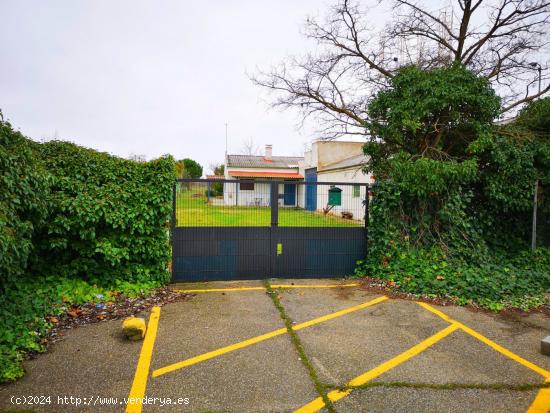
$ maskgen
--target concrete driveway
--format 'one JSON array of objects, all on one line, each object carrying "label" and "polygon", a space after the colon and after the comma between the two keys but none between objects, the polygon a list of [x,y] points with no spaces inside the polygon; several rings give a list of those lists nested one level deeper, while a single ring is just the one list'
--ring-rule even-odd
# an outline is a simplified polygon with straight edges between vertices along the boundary
[{"label": "concrete driveway", "polygon": [[[545,380],[550,381],[550,358],[539,353],[540,339],[550,333],[550,320],[539,313],[515,320],[495,315],[475,312],[459,307],[445,307],[392,299],[365,291],[349,280],[271,280],[269,290],[259,281],[175,285],[176,289],[193,290],[196,294],[192,299],[167,305],[148,314],[150,324],[144,342],[127,342],[120,335],[120,322],[106,322],[69,331],[65,340],[55,345],[50,352],[26,363],[27,376],[19,382],[0,387],[0,409],[22,411],[236,412],[547,412],[550,407],[550,388],[542,387]],[[17,404],[32,395],[50,396],[50,402]],[[59,396],[80,398],[79,406]]]}]

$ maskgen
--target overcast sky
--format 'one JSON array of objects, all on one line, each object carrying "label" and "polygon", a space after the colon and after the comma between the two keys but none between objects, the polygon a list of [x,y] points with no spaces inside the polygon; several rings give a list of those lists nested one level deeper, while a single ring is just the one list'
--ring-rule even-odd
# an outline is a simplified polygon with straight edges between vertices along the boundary
[{"label": "overcast sky", "polygon": [[[269,109],[267,92],[253,85],[246,74],[255,72],[257,67],[267,69],[290,55],[302,55],[315,49],[316,45],[303,37],[301,31],[306,17],[324,15],[333,0],[216,0],[202,1],[180,0],[0,0],[0,108],[13,126],[35,140],[62,139],[125,157],[132,154],[143,155],[150,159],[169,153],[180,159],[186,157],[198,160],[209,174],[209,164],[223,162],[225,149],[225,122],[229,125],[229,153],[240,153],[244,140],[252,139],[259,147],[273,143],[273,155],[300,155],[305,144],[316,138],[313,124],[298,130],[299,118],[295,112]],[[391,18],[390,12],[377,9],[369,22],[379,26]],[[431,10],[450,6],[450,0],[424,0]]]},{"label": "overcast sky", "polygon": [[225,122],[229,123],[229,152],[238,152],[244,139],[252,138],[259,146],[272,142],[274,155],[295,155],[301,152],[304,143],[314,138],[310,129],[298,130],[296,113],[268,109],[266,92],[252,85],[246,74],[259,66],[266,68],[290,54],[299,54],[314,47],[299,34],[306,15],[321,15],[329,3],[323,0],[231,1],[105,1],[42,1],[0,0],[2,17],[0,27],[0,108],[16,129],[36,140],[58,138],[125,157],[131,154],[144,154],[149,159],[171,152],[176,158],[191,157],[207,168],[210,163],[223,161],[225,146]]}]

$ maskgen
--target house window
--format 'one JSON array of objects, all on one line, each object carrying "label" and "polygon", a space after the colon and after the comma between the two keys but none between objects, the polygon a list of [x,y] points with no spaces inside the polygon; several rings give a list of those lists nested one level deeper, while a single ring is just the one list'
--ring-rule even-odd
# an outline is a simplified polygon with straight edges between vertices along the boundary
[{"label": "house window", "polygon": [[353,185],[353,190],[352,195],[355,199],[356,198],[360,196],[360,185]]},{"label": "house window", "polygon": [[251,180],[244,180],[239,183],[240,185],[240,190],[245,191],[251,190],[252,192],[254,189],[254,182]]}]

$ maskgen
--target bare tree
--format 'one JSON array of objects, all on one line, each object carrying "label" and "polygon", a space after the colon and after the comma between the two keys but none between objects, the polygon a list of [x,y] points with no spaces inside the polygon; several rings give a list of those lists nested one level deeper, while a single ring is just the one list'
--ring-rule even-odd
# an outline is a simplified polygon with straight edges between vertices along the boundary
[{"label": "bare tree", "polygon": [[209,164],[209,168],[212,172],[212,174],[218,176],[222,176],[224,175],[225,165],[222,163],[213,162]]},{"label": "bare tree", "polygon": [[247,155],[258,155],[260,152],[260,148],[259,146],[255,144],[255,143],[251,136],[250,138],[243,140],[241,149],[240,150],[241,153]]},{"label": "bare tree", "polygon": [[128,157],[129,160],[131,160],[139,162],[146,162],[147,160],[147,159],[146,155],[142,154],[137,154],[131,153]]},{"label": "bare tree", "polygon": [[451,9],[429,10],[416,0],[394,0],[392,7],[392,20],[383,28],[375,29],[369,13],[376,7],[382,7],[383,2],[375,3],[369,9],[347,0],[341,0],[330,11],[324,20],[308,18],[305,24],[305,36],[317,42],[318,52],[291,58],[268,71],[260,71],[250,78],[255,84],[266,88],[274,94],[273,107],[298,108],[303,120],[313,115],[319,126],[319,133],[326,138],[365,133],[363,126],[369,101],[377,91],[386,86],[400,67],[413,64],[426,69],[448,66],[454,62],[460,62],[479,75],[487,77],[503,100],[503,112],[514,111],[529,101],[548,94],[550,90],[549,61],[541,61],[542,85],[540,92],[532,85],[539,80],[533,65],[537,53],[549,59],[545,48],[549,45],[550,1],[540,0],[454,0]]}]

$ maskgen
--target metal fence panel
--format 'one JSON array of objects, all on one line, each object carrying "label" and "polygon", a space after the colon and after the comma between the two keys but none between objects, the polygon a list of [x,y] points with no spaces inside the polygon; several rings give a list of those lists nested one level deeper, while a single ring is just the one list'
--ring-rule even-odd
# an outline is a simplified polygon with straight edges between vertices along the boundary
[{"label": "metal fence panel", "polygon": [[174,187],[174,207],[172,233],[173,259],[172,264],[174,281],[191,281],[245,279],[259,279],[269,277],[332,277],[352,274],[357,260],[364,258],[367,246],[368,202],[368,186],[364,184],[333,182],[276,181],[264,180],[202,180],[179,180]]}]

